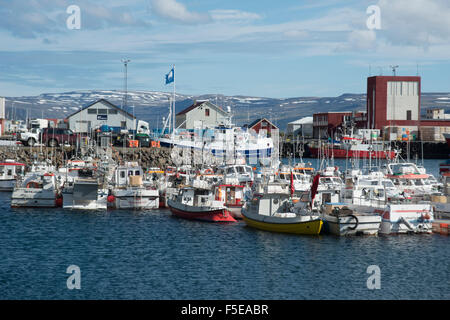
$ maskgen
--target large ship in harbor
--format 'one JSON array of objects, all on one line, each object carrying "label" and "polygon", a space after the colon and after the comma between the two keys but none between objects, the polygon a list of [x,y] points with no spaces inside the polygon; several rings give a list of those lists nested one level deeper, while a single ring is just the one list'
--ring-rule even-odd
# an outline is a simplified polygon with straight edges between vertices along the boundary
[{"label": "large ship in harbor", "polygon": [[170,147],[178,147],[184,149],[188,149],[206,154],[211,155],[225,163],[234,163],[236,159],[243,159],[250,164],[258,164],[256,163],[270,164],[274,149],[273,139],[265,135],[252,132],[246,128],[231,126],[222,126],[213,128],[188,130],[176,130],[175,133],[163,135],[157,138],[160,142],[161,146]]},{"label": "large ship in harbor", "polygon": [[309,148],[312,156],[317,158],[321,157],[336,158],[382,159],[394,160],[397,153],[382,141],[378,141],[376,135],[369,130],[368,134],[359,133],[355,135],[351,134],[347,135],[343,135],[339,140],[332,140],[318,141],[318,143],[309,145]]}]

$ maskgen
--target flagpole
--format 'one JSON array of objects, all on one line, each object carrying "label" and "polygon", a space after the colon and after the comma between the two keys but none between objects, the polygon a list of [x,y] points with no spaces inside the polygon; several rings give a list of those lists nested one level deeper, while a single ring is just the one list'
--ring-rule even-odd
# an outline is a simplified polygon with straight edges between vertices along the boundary
[{"label": "flagpole", "polygon": [[173,140],[175,136],[176,115],[175,114],[175,92],[176,88],[175,79],[175,68],[174,64],[172,69],[173,71],[173,114],[172,118],[173,128],[172,127],[173,131],[172,133],[173,135]]}]

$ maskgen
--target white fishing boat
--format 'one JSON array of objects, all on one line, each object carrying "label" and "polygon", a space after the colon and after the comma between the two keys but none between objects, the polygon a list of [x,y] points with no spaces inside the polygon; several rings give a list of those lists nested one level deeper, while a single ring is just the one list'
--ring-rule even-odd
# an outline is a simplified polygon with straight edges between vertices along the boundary
[{"label": "white fishing boat", "polygon": [[107,209],[107,204],[108,190],[104,185],[103,177],[98,176],[96,172],[96,168],[89,168],[88,167],[77,170],[78,175],[74,177],[72,176],[67,176],[62,189],[63,201],[63,208],[68,209],[81,209],[88,210]]},{"label": "white fishing boat", "polygon": [[13,191],[17,181],[17,177],[24,174],[25,168],[25,164],[17,162],[13,160],[8,159],[0,163],[0,191]]},{"label": "white fishing boat", "polygon": [[438,191],[434,183],[430,179],[430,175],[427,174],[423,168],[418,168],[417,164],[411,163],[391,163],[386,166],[385,171],[386,177],[392,180],[397,189],[404,194],[413,195],[416,197],[425,196],[429,196],[430,193]]},{"label": "white fishing boat", "polygon": [[61,194],[55,175],[51,173],[29,172],[18,182],[12,193],[11,202],[11,207],[44,207],[49,208],[61,206],[62,202]]},{"label": "white fishing boat", "polygon": [[299,170],[295,170],[284,166],[276,173],[277,180],[278,180],[287,184],[293,183],[295,193],[296,192],[301,192],[299,193],[305,192],[310,190],[312,181],[312,177],[310,174],[300,173]]},{"label": "white fishing boat", "polygon": [[117,167],[114,174],[113,183],[108,201],[114,209],[155,209],[159,208],[159,192],[157,188],[152,186],[144,186],[143,179],[144,173],[141,167],[135,162],[128,162],[123,165]]},{"label": "white fishing boat", "polygon": [[243,164],[236,164],[232,165],[220,166],[217,170],[219,175],[222,175],[224,179],[235,179],[241,183],[250,183],[254,180],[254,176],[253,169],[251,166]]},{"label": "white fishing boat", "polygon": [[362,235],[377,235],[379,231],[381,222],[381,218],[378,214],[372,213],[359,212],[351,209],[345,204],[341,203],[327,203],[324,209],[321,213],[321,216],[324,221],[324,231],[339,236]]},{"label": "white fishing boat", "polygon": [[248,163],[253,164],[262,163],[266,164],[270,163],[274,150],[274,146],[273,139],[263,134],[259,134],[251,131],[246,128],[238,127],[231,125],[217,127],[191,130],[186,130],[176,129],[173,133],[160,136],[153,138],[160,141],[161,146],[170,147],[177,147],[181,149],[197,150],[204,154],[212,155],[215,159],[216,163],[225,164],[235,163],[236,159],[243,159]]},{"label": "white fishing boat", "polygon": [[434,218],[433,209],[430,203],[407,204],[397,203],[399,204],[389,203],[384,210],[378,211],[382,218],[380,233],[385,234],[423,233],[432,233],[432,225]]}]

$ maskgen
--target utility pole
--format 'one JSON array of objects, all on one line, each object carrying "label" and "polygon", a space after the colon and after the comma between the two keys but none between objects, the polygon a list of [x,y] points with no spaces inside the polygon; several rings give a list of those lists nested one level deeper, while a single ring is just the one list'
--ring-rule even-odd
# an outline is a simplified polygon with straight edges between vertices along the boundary
[{"label": "utility pole", "polygon": [[122,59],[122,63],[124,64],[124,88],[125,94],[123,100],[123,109],[126,108],[127,102],[127,71],[128,63],[132,61],[129,59]]}]

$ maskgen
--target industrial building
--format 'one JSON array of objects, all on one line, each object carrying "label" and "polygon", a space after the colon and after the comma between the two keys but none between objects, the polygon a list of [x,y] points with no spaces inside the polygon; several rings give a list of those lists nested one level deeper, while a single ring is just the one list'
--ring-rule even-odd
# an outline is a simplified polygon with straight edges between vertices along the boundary
[{"label": "industrial building", "polygon": [[445,142],[444,133],[450,133],[450,115],[446,114],[443,108],[432,108],[427,110],[424,119],[421,118],[421,76],[375,76],[367,78],[367,92],[366,111],[354,111],[314,113],[313,118],[313,135],[314,139],[331,137],[342,132],[347,128],[360,129],[376,129],[380,131],[380,136],[385,140],[392,140],[411,141],[418,140],[434,142]]},{"label": "industrial building", "polygon": [[288,123],[287,126],[287,134],[290,135],[297,136],[301,136],[307,138],[309,138],[313,136],[313,117],[305,117]]},{"label": "industrial building", "polygon": [[115,131],[126,130],[135,130],[136,126],[136,119],[133,115],[104,99],[101,99],[83,108],[67,117],[69,127],[72,131],[82,133],[88,133],[99,128],[103,125],[107,125]]},{"label": "industrial building", "polygon": [[352,127],[355,129],[361,128],[366,128],[367,122],[366,111],[344,111],[342,112],[329,112],[317,113],[313,114],[313,136],[315,139],[331,137],[344,132],[348,128]]},{"label": "industrial building", "polygon": [[367,128],[372,129],[380,129],[382,136],[390,140],[396,140],[399,136],[403,137],[405,134],[409,135],[418,136],[420,123],[421,76],[374,76],[367,79],[367,117],[368,119]]},{"label": "industrial building", "polygon": [[229,123],[230,119],[230,114],[218,106],[213,104],[208,101],[195,101],[192,105],[177,114],[176,115],[176,128],[185,129],[192,129],[202,127],[213,127],[221,125],[225,125]]}]

